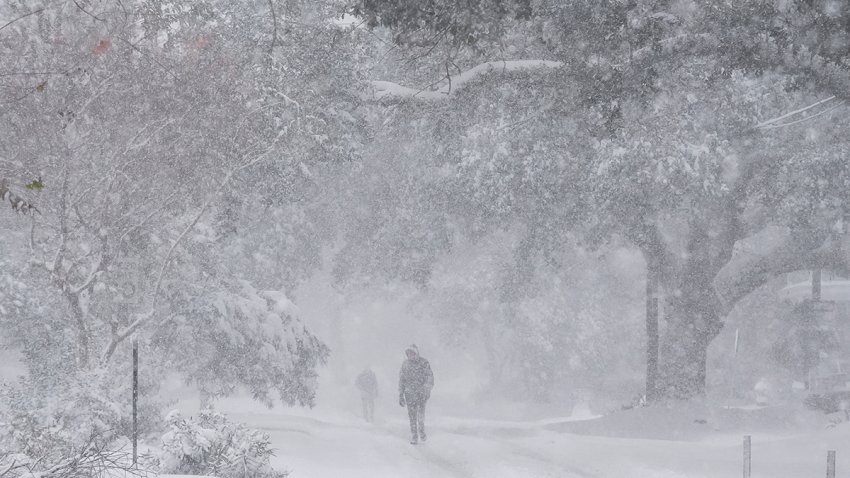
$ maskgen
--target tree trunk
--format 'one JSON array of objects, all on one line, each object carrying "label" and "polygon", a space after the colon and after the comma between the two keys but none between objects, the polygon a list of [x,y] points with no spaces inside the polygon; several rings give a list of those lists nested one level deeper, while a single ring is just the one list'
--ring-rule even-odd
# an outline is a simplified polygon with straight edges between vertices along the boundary
[{"label": "tree trunk", "polygon": [[658,275],[657,267],[650,263],[647,268],[646,301],[646,324],[647,340],[646,363],[646,377],[645,392],[646,400],[649,404],[657,399],[658,370],[659,348],[659,327],[658,316],[659,312],[658,289]]},{"label": "tree trunk", "polygon": [[496,388],[502,384],[502,368],[493,333],[492,326],[487,317],[481,318],[482,322],[481,325],[482,341],[485,351],[489,375],[489,387]]},{"label": "tree trunk", "polygon": [[658,391],[660,395],[672,398],[686,399],[704,395],[706,390],[707,350],[711,342],[722,330],[722,322],[716,310],[709,301],[713,299],[713,289],[707,287],[704,292],[695,297],[682,296],[673,302],[670,314],[665,316],[668,324],[661,350],[661,367],[659,378]]},{"label": "tree trunk", "polygon": [[65,293],[66,297],[70,305],[73,316],[73,320],[76,331],[77,339],[77,344],[76,359],[78,368],[82,370],[88,367],[90,355],[89,338],[89,333],[83,309],[80,303],[80,299],[78,295],[70,293]]},{"label": "tree trunk", "polygon": [[665,316],[667,326],[662,341],[658,393],[667,397],[685,399],[704,395],[706,390],[707,348],[723,327],[720,314],[721,304],[715,291],[714,280],[723,262],[718,259],[732,243],[717,244],[704,221],[696,219],[690,223],[685,258],[675,276],[675,284],[666,284],[672,295],[667,303],[670,307]]}]

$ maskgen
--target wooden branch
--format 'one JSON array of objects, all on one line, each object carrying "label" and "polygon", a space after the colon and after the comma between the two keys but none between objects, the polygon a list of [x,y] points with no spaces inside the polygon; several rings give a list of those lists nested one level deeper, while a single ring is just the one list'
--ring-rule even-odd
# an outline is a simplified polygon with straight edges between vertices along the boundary
[{"label": "wooden branch", "polygon": [[271,150],[273,144],[265,153],[254,159],[232,169],[225,177],[213,193],[205,202],[192,221],[182,231],[169,249],[161,265],[151,297],[151,303],[147,312],[140,314],[123,330],[114,335],[104,352],[103,361],[107,362],[114,353],[118,345],[125,340],[155,315],[156,308],[165,274],[172,262],[174,252],[179,244],[183,242],[190,232],[197,224],[217,197],[229,183],[235,174],[263,160]]},{"label": "wooden branch", "polygon": [[118,244],[122,243],[125,238],[134,231],[139,229],[149,222],[150,220],[163,210],[170,205],[169,202],[179,193],[175,192],[168,197],[164,200],[159,208],[155,209],[138,223],[126,229],[119,237],[117,241]]},{"label": "wooden branch", "polygon": [[99,22],[105,22],[105,20],[104,19],[99,17],[85,9],[78,1],[79,0],[72,0],[72,1],[77,8],[81,11],[95,20]]},{"label": "wooden branch", "polygon": [[490,74],[543,69],[548,70],[559,68],[563,66],[563,62],[544,60],[512,60],[510,61],[503,61],[485,62],[455,76],[447,75],[447,84],[436,90],[415,89],[403,86],[393,82],[381,81],[372,81],[371,84],[374,90],[373,97],[378,100],[387,99],[401,100],[406,99],[413,99],[425,101],[441,101],[455,95],[463,89],[465,85],[478,78]]},{"label": "wooden branch", "polygon": [[269,48],[269,55],[272,55],[278,39],[278,24],[277,17],[274,6],[273,0],[268,0],[268,2],[273,22],[273,29],[272,40],[271,44]]},{"label": "wooden branch", "polygon": [[761,244],[770,242],[771,235],[777,244],[760,254],[749,254],[741,253],[722,269],[715,279],[715,290],[725,309],[721,312],[728,313],[736,303],[778,275],[795,271],[822,268],[847,268],[850,263],[850,238],[845,236],[831,237],[826,233],[807,233],[795,232],[788,229],[773,228],[762,232],[763,238],[757,238]]},{"label": "wooden branch", "polygon": [[100,257],[97,264],[93,267],[88,276],[81,284],[75,287],[71,287],[70,293],[77,295],[89,289],[95,282],[100,275],[107,270],[110,260],[110,256],[107,249],[108,247],[108,242],[106,237],[101,237],[101,249]]},{"label": "wooden branch", "polygon": [[30,16],[33,15],[43,12],[46,8],[40,8],[30,12],[13,19],[0,27],[0,31],[1,31],[9,26],[14,23]]},{"label": "wooden branch", "polygon": [[61,190],[59,218],[60,222],[59,230],[60,234],[60,243],[49,272],[55,275],[58,273],[66,251],[68,231],[67,221],[68,211],[67,197],[68,193],[68,185],[69,177],[67,163],[63,168],[63,180]]}]

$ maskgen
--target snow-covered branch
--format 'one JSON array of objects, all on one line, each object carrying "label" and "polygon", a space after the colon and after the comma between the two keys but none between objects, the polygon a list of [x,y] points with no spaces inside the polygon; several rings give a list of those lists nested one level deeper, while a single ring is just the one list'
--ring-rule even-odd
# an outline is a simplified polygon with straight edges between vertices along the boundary
[{"label": "snow-covered branch", "polygon": [[387,81],[372,81],[371,84],[374,90],[374,98],[379,100],[384,99],[414,99],[426,101],[440,101],[448,98],[452,95],[463,89],[465,85],[485,75],[528,70],[547,69],[556,69],[563,66],[563,62],[546,60],[511,60],[509,61],[499,61],[485,62],[457,75],[447,75],[445,79],[446,84],[438,89],[432,90],[411,88]]},{"label": "snow-covered branch", "polygon": [[715,289],[727,312],[742,299],[778,275],[795,271],[827,267],[832,268],[841,265],[847,267],[850,262],[850,240],[845,237],[814,237],[813,235],[774,227],[768,229],[748,240],[759,245],[760,253],[742,252],[722,269],[715,280]]},{"label": "snow-covered branch", "polygon": [[30,212],[30,211],[39,212],[37,208],[30,202],[14,193],[9,186],[10,181],[6,178],[0,178],[0,202],[8,201],[14,211],[26,214]]},{"label": "snow-covered branch", "polygon": [[169,248],[161,264],[151,297],[151,303],[148,311],[137,315],[134,321],[121,331],[113,331],[113,335],[102,357],[105,362],[113,355],[119,344],[125,340],[155,315],[156,308],[165,275],[172,262],[174,253],[178,246],[183,242],[190,232],[197,224],[218,196],[231,181],[235,174],[263,160],[271,150],[271,146],[265,153],[230,170],[216,189],[207,199],[191,221],[181,232]]},{"label": "snow-covered branch", "polygon": [[61,190],[59,215],[60,227],[60,243],[58,247],[49,271],[54,274],[58,274],[64,258],[67,246],[67,241],[69,233],[67,222],[69,213],[67,204],[69,176],[67,164],[63,168],[63,180]]},{"label": "snow-covered branch", "polygon": [[0,478],[10,475],[12,471],[26,467],[26,463],[21,461],[14,457],[10,458],[8,463],[3,464],[4,460],[2,456],[0,456]]}]

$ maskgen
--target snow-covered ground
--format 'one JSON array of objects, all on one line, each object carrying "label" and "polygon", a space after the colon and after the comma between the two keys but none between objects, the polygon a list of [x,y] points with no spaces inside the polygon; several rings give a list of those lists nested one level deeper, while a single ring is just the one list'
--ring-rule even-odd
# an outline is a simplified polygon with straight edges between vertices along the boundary
[{"label": "snow-covered ground", "polygon": [[581,421],[556,419],[522,422],[480,419],[467,419],[431,413],[428,443],[409,445],[405,413],[401,408],[385,405],[375,425],[364,423],[350,410],[319,408],[312,410],[262,410],[243,401],[228,401],[218,407],[235,420],[245,422],[268,433],[277,449],[276,466],[290,470],[294,478],[457,477],[493,478],[506,477],[590,477],[594,478],[655,477],[732,478],[742,474],[742,437],[746,428],[752,428],[753,478],[794,478],[824,476],[827,450],[837,450],[839,477],[850,471],[845,459],[850,455],[850,425],[844,423],[832,429],[810,421],[807,431],[796,420],[783,419],[784,410],[776,409],[750,413],[744,411],[708,412],[698,409],[656,409],[622,412],[606,417]]}]

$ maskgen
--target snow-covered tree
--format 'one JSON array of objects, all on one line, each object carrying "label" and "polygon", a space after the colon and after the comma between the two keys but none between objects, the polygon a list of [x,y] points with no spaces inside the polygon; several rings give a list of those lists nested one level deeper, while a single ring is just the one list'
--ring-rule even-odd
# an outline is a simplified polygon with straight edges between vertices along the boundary
[{"label": "snow-covered tree", "polygon": [[[257,9],[252,2],[180,2],[140,0],[136,1],[54,2],[40,6],[16,1],[0,5],[0,43],[3,49],[0,88],[5,110],[0,115],[0,179],[2,198],[18,210],[35,212],[28,217],[5,215],[12,227],[2,233],[3,257],[23,272],[12,279],[38,292],[41,309],[16,340],[29,346],[41,341],[56,348],[34,348],[26,364],[68,374],[68,388],[58,382],[52,395],[72,391],[91,374],[123,378],[131,340],[138,339],[149,370],[185,372],[190,380],[213,393],[230,392],[233,379],[269,403],[277,391],[286,404],[311,404],[315,393],[315,368],[326,359],[328,349],[302,326],[292,310],[275,309],[284,302],[282,293],[259,292],[293,287],[315,267],[316,234],[304,230],[304,198],[311,194],[312,167],[357,159],[366,130],[360,114],[359,34],[330,22],[331,3],[270,2],[271,9]],[[249,376],[232,361],[220,361],[221,370],[203,369],[192,358],[213,366],[220,350],[238,351]],[[187,346],[188,337],[175,337],[168,332],[178,323],[205,341]],[[243,277],[226,266],[241,270],[263,270],[263,277]],[[266,233],[239,240],[243,228],[262,229]],[[17,301],[12,297],[13,312],[1,319],[19,320]],[[125,410],[116,408],[113,418],[126,419]],[[4,293],[0,307],[11,310]],[[21,382],[19,390],[37,390]]]},{"label": "snow-covered tree", "polygon": [[274,390],[283,402],[292,405],[313,405],[316,392],[316,367],[326,361],[329,352],[326,346],[308,331],[299,318],[297,307],[280,291],[259,291],[246,282],[216,284],[217,280],[212,278],[205,282],[175,290],[173,314],[169,317],[167,326],[159,328],[151,338],[152,347],[174,366],[188,380],[212,397],[229,395],[242,386],[257,399],[271,406],[274,402]]},{"label": "snow-covered tree", "polygon": [[[356,12],[399,33],[398,42],[419,50],[423,42],[434,52],[433,63],[444,68],[436,88],[410,88],[382,81],[375,82],[376,99],[390,106],[401,130],[430,117],[434,161],[453,169],[449,187],[476,199],[483,216],[526,219],[542,245],[562,243],[564,230],[582,230],[587,241],[598,244],[612,237],[625,237],[644,254],[650,283],[659,282],[667,296],[666,334],[662,339],[660,391],[667,395],[686,397],[704,393],[707,347],[722,329],[723,319],[735,303],[779,273],[825,265],[847,267],[846,241],[834,230],[850,208],[846,194],[847,162],[841,159],[847,143],[837,137],[840,121],[830,122],[830,113],[844,104],[839,95],[848,80],[841,55],[848,11],[829,2],[669,2],[531,2],[507,2],[500,16],[475,15],[487,2],[459,4],[436,1],[420,11],[405,2],[358,2]],[[460,49],[471,42],[480,50],[477,58],[459,54]],[[756,254],[751,249],[754,240],[768,245]],[[531,32],[536,44],[518,40]],[[469,68],[453,68],[456,58]],[[453,12],[447,21],[439,12]]]}]

